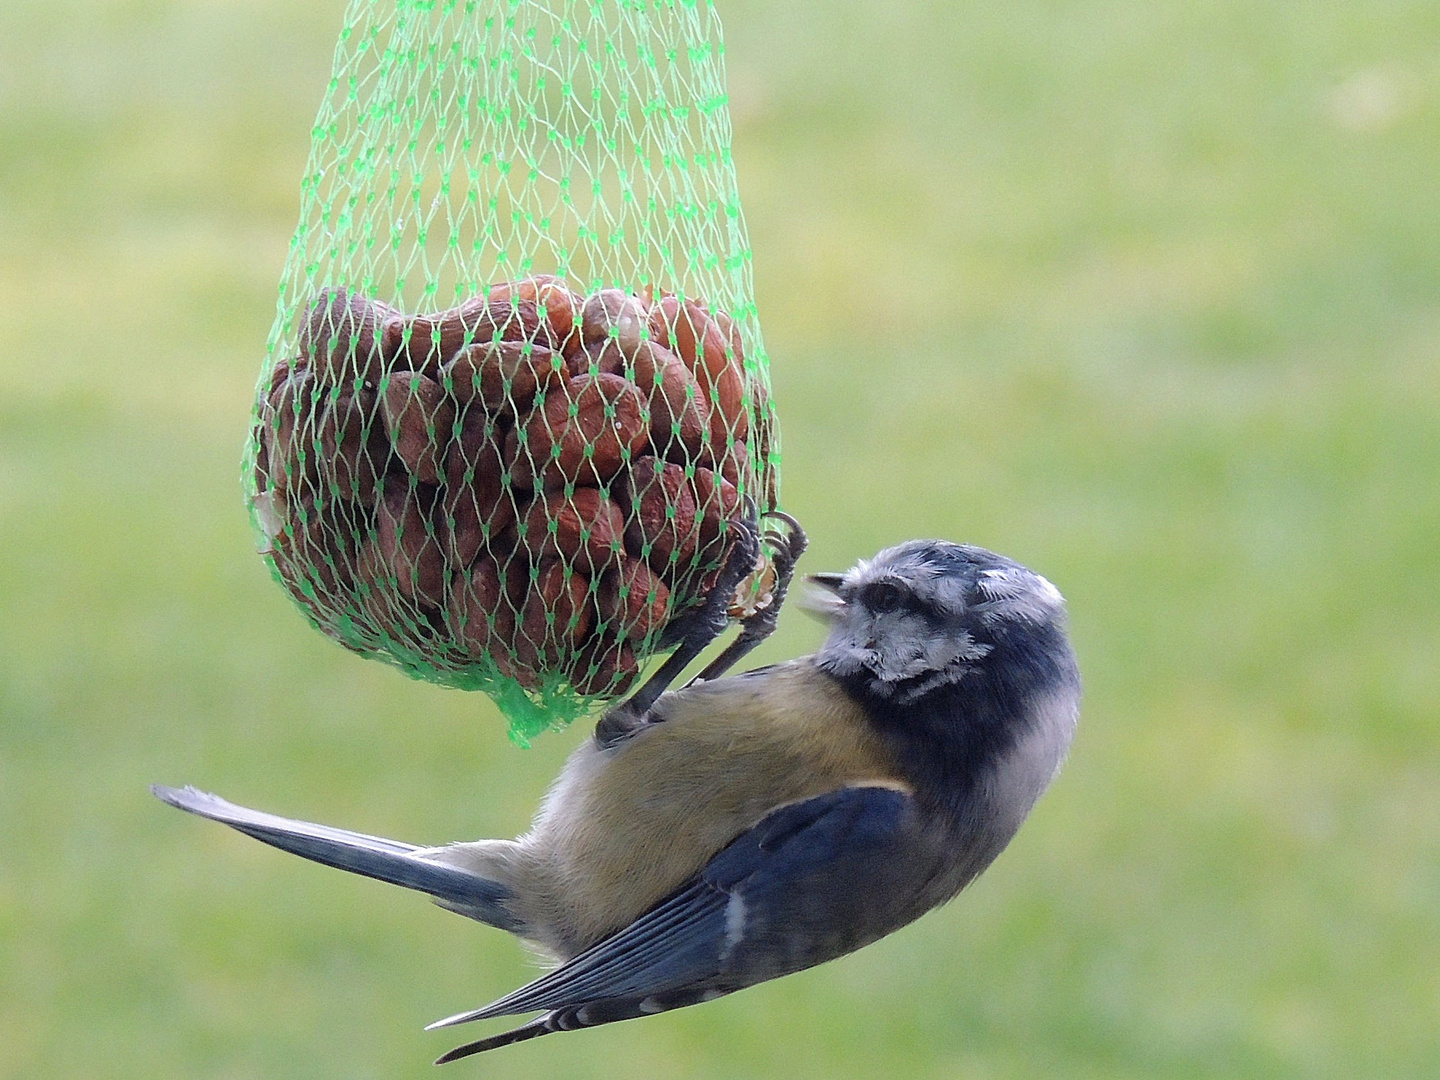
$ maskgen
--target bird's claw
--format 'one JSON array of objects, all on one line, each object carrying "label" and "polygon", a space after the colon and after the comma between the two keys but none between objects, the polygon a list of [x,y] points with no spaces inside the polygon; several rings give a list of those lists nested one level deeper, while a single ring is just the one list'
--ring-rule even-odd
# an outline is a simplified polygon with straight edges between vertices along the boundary
[{"label": "bird's claw", "polygon": [[773,632],[797,563],[808,545],[808,539],[802,526],[793,516],[773,509],[764,516],[779,522],[782,528],[767,528],[763,535],[771,550],[768,567],[764,571],[773,576],[765,598],[742,615],[740,633],[722,653],[696,677],[696,682],[710,681],[723,675]]},{"label": "bird's claw", "polygon": [[606,711],[597,723],[594,732],[594,740],[603,748],[607,748],[620,742],[632,735],[647,724],[648,714],[639,714],[631,706],[631,699],[626,699]]},{"label": "bird's claw", "polygon": [[[761,542],[758,508],[753,498],[746,498],[745,514],[729,523],[737,532],[723,567],[701,607],[673,623],[666,636],[679,644],[662,666],[632,695],[606,712],[596,724],[595,739],[603,747],[614,745],[648,723],[652,706],[689,664],[725,630],[729,621],[729,607],[738,587],[753,570],[760,556]],[[662,637],[662,647],[669,643]]]},{"label": "bird's claw", "polygon": [[764,517],[780,522],[783,528],[768,528],[763,535],[771,550],[771,563],[775,567],[778,591],[782,594],[793,575],[794,569],[808,546],[808,537],[797,519],[785,512],[772,509]]}]

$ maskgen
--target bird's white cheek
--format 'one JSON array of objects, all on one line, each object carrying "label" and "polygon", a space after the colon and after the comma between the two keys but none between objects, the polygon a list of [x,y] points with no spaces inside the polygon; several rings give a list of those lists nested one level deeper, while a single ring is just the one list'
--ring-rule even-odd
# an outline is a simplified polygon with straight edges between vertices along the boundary
[{"label": "bird's white cheek", "polygon": [[859,637],[852,633],[834,633],[816,656],[823,668],[834,675],[843,676],[855,674],[865,667],[874,654]]}]

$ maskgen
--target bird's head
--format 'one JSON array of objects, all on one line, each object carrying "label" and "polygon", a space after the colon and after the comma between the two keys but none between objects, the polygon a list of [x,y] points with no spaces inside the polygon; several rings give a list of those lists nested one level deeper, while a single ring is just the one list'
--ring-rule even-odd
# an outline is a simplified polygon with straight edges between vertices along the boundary
[{"label": "bird's head", "polygon": [[822,670],[900,706],[936,689],[961,681],[999,647],[1008,655],[1027,652],[1031,646],[1068,648],[1064,634],[1064,600],[1056,588],[1043,577],[1009,559],[978,547],[935,540],[916,540],[887,549],[842,574],[814,574],[807,579],[812,587],[804,605],[831,624],[830,634],[815,658]]}]

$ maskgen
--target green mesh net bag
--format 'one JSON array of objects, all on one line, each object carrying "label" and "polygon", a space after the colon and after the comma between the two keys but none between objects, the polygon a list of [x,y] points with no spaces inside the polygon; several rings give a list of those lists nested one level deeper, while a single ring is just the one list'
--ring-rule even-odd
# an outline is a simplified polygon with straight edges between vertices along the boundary
[{"label": "green mesh net bag", "polygon": [[[752,295],[750,256],[731,155],[720,22],[709,0],[476,0],[352,0],[302,183],[302,205],[257,392],[244,475],[259,546],[277,579],[321,630],[349,648],[443,685],[490,692],[522,741],[625,691],[673,621],[704,600],[729,552],[740,515],[776,508],[779,454],[768,372]],[[765,556],[734,602],[765,592]]]}]

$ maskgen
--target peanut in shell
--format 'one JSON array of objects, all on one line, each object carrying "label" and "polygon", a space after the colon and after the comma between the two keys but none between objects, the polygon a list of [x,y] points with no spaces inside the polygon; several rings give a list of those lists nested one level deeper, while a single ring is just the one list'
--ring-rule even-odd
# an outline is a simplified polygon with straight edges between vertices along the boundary
[{"label": "peanut in shell", "polygon": [[603,485],[616,476],[647,440],[646,412],[638,388],[621,376],[603,373],[572,378],[554,393],[547,393],[543,406],[537,406],[525,423],[526,441],[543,484],[549,489],[572,483],[585,486]]},{"label": "peanut in shell", "polygon": [[438,492],[432,487],[410,483],[392,474],[387,480],[377,511],[377,530],[375,538],[382,567],[387,576],[393,578],[400,594],[425,608],[440,609],[444,604],[446,574],[443,535],[433,521]]},{"label": "peanut in shell", "polygon": [[631,555],[644,558],[652,569],[661,574],[673,569],[681,569],[693,559],[698,545],[697,508],[694,490],[682,467],[647,455],[636,461],[627,482],[626,495],[631,511],[625,529],[626,546]]},{"label": "peanut in shell", "polygon": [[602,629],[617,637],[632,640],[643,640],[662,628],[668,620],[670,589],[642,560],[626,556],[601,577],[596,588],[596,606]]},{"label": "peanut in shell", "polygon": [[322,381],[330,385],[352,384],[358,381],[376,384],[390,365],[394,350],[387,351],[383,329],[389,322],[404,317],[395,308],[342,287],[323,289],[311,302],[301,319],[299,345],[302,357]]},{"label": "peanut in shell", "polygon": [[569,495],[558,492],[539,497],[528,508],[524,518],[522,544],[536,563],[554,558],[590,573],[603,572],[623,555],[625,548],[625,516],[620,507],[596,489],[582,488]]},{"label": "peanut in shell", "polygon": [[535,398],[537,391],[564,381],[569,376],[563,357],[542,345],[527,342],[502,341],[477,343],[463,347],[442,369],[442,383],[457,402],[467,404],[477,399],[488,412],[497,413],[503,410],[522,413]]}]

